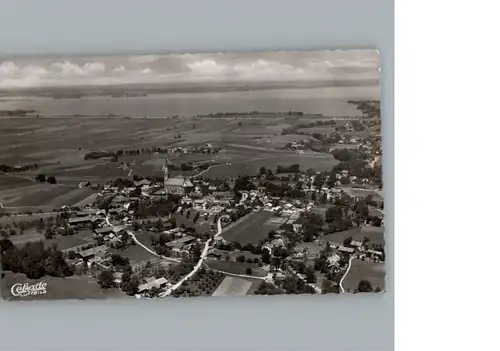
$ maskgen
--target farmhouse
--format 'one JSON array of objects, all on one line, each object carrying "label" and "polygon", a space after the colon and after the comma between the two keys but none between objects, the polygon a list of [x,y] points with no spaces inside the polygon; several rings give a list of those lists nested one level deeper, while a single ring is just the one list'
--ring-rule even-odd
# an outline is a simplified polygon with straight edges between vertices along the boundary
[{"label": "farmhouse", "polygon": [[89,216],[81,217],[69,218],[68,221],[70,225],[74,225],[83,224],[91,222],[93,218],[92,217],[91,215],[87,215]]},{"label": "farmhouse", "polygon": [[167,285],[168,281],[167,279],[163,277],[156,279],[153,276],[151,280],[151,278],[146,278],[147,282],[138,286],[138,291],[139,293],[143,293],[150,290],[154,287],[159,288],[165,287]]},{"label": "farmhouse", "polygon": [[115,272],[113,273],[114,283],[119,285],[120,284],[122,283],[122,279],[123,273],[121,272]]},{"label": "farmhouse", "polygon": [[343,246],[338,247],[338,249],[337,250],[341,252],[346,253],[352,254],[355,250],[354,248],[346,247],[342,245]]},{"label": "farmhouse", "polygon": [[147,179],[143,179],[139,181],[134,181],[134,185],[137,187],[148,186],[151,184],[151,183],[152,182]]},{"label": "farmhouse", "polygon": [[367,250],[367,253],[372,255],[375,256],[381,256],[384,254],[380,251],[374,250],[369,249],[371,250]]},{"label": "farmhouse", "polygon": [[350,245],[355,247],[360,248],[363,246],[363,242],[361,241],[352,240],[350,244]]},{"label": "farmhouse", "polygon": [[166,243],[166,245],[167,247],[180,249],[187,245],[191,244],[192,242],[196,240],[196,238],[192,236],[188,235],[185,236],[179,239]]},{"label": "farmhouse", "polygon": [[101,228],[95,229],[95,233],[99,235],[106,235],[113,232],[113,227],[105,227]]},{"label": "farmhouse", "polygon": [[103,245],[81,251],[77,253],[82,259],[87,260],[92,258],[96,256],[103,258],[106,255],[107,251],[107,247],[106,245]]},{"label": "farmhouse", "polygon": [[212,194],[217,200],[221,200],[230,201],[234,200],[234,194],[231,192],[213,192]]},{"label": "farmhouse", "polygon": [[327,258],[327,262],[329,266],[337,266],[340,259],[340,256],[336,254],[334,254]]},{"label": "farmhouse", "polygon": [[209,258],[216,259],[220,259],[222,255],[222,253],[217,249],[210,249],[208,252],[206,257]]}]

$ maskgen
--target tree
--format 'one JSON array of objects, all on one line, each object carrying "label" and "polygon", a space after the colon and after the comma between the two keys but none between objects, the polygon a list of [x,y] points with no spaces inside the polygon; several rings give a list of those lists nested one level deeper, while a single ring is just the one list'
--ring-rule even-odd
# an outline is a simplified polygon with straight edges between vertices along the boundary
[{"label": "tree", "polygon": [[134,231],[138,231],[139,230],[141,226],[139,222],[135,220],[132,223],[132,228]]},{"label": "tree", "polygon": [[339,206],[332,206],[328,208],[325,214],[325,218],[326,222],[330,223],[332,222],[339,221],[343,219],[343,212],[341,207]]},{"label": "tree", "polygon": [[108,270],[103,270],[98,276],[98,282],[101,287],[101,288],[106,289],[114,287],[114,279],[113,272]]},{"label": "tree", "polygon": [[263,249],[262,252],[262,262],[266,264],[270,264],[271,257],[270,253],[268,249]]},{"label": "tree", "polygon": [[358,292],[373,292],[374,290],[372,284],[367,280],[361,280],[358,285]]},{"label": "tree", "polygon": [[56,184],[57,182],[56,183],[56,178],[53,176],[48,176],[47,178],[47,182],[51,184]]},{"label": "tree", "polygon": [[38,174],[35,179],[36,181],[41,182],[46,182],[46,176],[43,174]]},{"label": "tree", "polygon": [[139,284],[139,278],[136,276],[138,275],[133,275],[132,277],[131,275],[130,281],[122,286],[122,290],[128,294],[128,295],[132,295],[136,293],[137,293]]},{"label": "tree", "polygon": [[249,191],[255,189],[255,187],[253,183],[251,181],[249,176],[245,176],[239,178],[235,181],[234,190],[235,193],[244,190]]},{"label": "tree", "polygon": [[246,267],[245,273],[248,275],[252,275],[252,268],[248,267],[247,269]]},{"label": "tree", "polygon": [[195,259],[199,259],[201,256],[202,250],[202,246],[198,243],[197,243],[192,246],[192,252],[193,256]]},{"label": "tree", "polygon": [[273,239],[275,238],[276,232],[273,230],[271,230],[268,234],[268,238],[272,240]]},{"label": "tree", "polygon": [[316,277],[314,269],[312,266],[307,266],[305,270],[306,278],[307,283],[315,283],[316,281]]},{"label": "tree", "polygon": [[261,175],[265,175],[267,173],[267,169],[263,166],[261,168],[260,166],[259,174]]},{"label": "tree", "polygon": [[245,262],[245,260],[246,260],[244,255],[241,255],[239,256],[235,259],[239,262]]},{"label": "tree", "polygon": [[50,227],[48,227],[45,231],[44,237],[48,240],[54,238],[55,234],[54,230]]},{"label": "tree", "polygon": [[112,254],[111,258],[111,262],[113,266],[125,266],[129,264],[129,259],[126,257],[121,256],[117,254]]},{"label": "tree", "polygon": [[153,286],[149,292],[149,295],[152,297],[156,297],[161,293],[161,289],[159,287],[155,286]]}]

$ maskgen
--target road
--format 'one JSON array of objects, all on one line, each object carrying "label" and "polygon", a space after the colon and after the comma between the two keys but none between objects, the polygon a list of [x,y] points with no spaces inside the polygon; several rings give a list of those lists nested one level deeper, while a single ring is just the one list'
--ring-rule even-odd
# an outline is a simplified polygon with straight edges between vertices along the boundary
[{"label": "road", "polygon": [[247,199],[248,197],[248,193],[244,192],[243,194],[242,192],[242,197],[240,201],[240,205],[244,203]]},{"label": "road", "polygon": [[212,271],[222,273],[226,275],[241,278],[247,278],[259,280],[264,280],[262,281],[268,280],[268,276],[262,277],[255,276],[251,275],[241,274],[232,273],[224,271],[211,268],[205,263],[203,263],[204,267]]},{"label": "road", "polygon": [[[158,296],[163,297],[168,296],[182,285],[186,281],[194,275],[201,267],[208,253],[213,237],[205,242],[205,246],[201,254],[198,262],[195,266],[192,271],[185,276],[179,281],[163,293]],[[227,217],[227,215],[219,218],[217,223],[218,227],[218,232],[214,236],[214,238],[218,236],[222,233],[222,226],[221,222],[222,218]]]},{"label": "road", "polygon": [[352,261],[355,257],[354,254],[349,260],[348,267],[345,273],[341,279],[339,283],[339,286],[342,293],[345,293],[345,291],[342,284],[345,278],[349,272],[351,267]]},{"label": "road", "polygon": [[[173,262],[179,263],[182,262],[178,259],[173,258],[160,255],[153,251],[143,244],[138,240],[133,232],[127,229],[126,228],[126,232],[131,236],[135,243],[153,255],[160,258]],[[113,228],[117,227],[110,223],[109,219],[109,215],[107,215],[105,219],[107,224]]]},{"label": "road", "polygon": [[317,294],[322,294],[322,289],[321,289],[313,284],[311,283],[307,283],[307,281],[303,275],[301,274],[300,274],[290,267],[288,268],[298,277],[302,280],[309,286],[314,289]]},{"label": "road", "polygon": [[209,170],[213,167],[217,166],[219,165],[212,165],[208,167],[208,168],[193,176],[191,177],[194,178],[198,177],[200,176]]}]

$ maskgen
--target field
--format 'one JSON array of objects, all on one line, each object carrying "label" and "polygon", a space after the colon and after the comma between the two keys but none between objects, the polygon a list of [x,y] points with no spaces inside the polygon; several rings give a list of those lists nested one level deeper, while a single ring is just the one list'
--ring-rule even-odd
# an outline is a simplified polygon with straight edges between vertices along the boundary
[{"label": "field", "polygon": [[[42,300],[65,299],[94,299],[117,298],[131,298],[117,288],[107,289],[101,289],[95,279],[85,276],[80,276],[76,275],[64,278],[59,278],[47,276],[40,279],[33,280],[27,279],[23,274],[16,274],[9,272],[5,272],[5,277],[0,281],[1,285],[2,298],[9,300]],[[24,284],[24,283],[35,284],[44,280],[47,284],[47,293],[43,295],[38,295],[23,297],[13,297],[10,291],[13,284],[19,283]]]},{"label": "field", "polygon": [[332,233],[325,235],[320,238],[323,241],[329,241],[335,243],[342,244],[345,239],[350,237],[354,240],[362,240],[367,237],[368,241],[367,245],[370,249],[374,245],[380,245],[384,246],[385,243],[384,234],[385,227],[361,226],[362,227],[353,228],[349,230],[340,232]]},{"label": "field", "polygon": [[246,271],[247,267],[252,269],[252,275],[258,277],[265,277],[268,273],[267,271],[261,268],[256,264],[252,263],[217,260],[208,260],[204,263],[208,266],[208,268],[220,271],[234,274],[238,274],[247,275]]},{"label": "field", "polygon": [[[145,119],[66,117],[68,118],[14,118],[2,120],[2,138],[0,142],[0,163],[12,165],[38,163],[39,169],[22,173],[22,177],[33,177],[39,173],[53,175],[62,183],[74,185],[83,180],[100,182],[118,177],[129,177],[133,174],[150,175],[160,175],[164,155],[144,154],[123,156],[115,163],[107,159],[91,160],[84,160],[84,155],[93,150],[131,150],[152,147],[171,147],[194,146],[210,143],[215,147],[223,148],[219,154],[190,154],[168,155],[172,162],[179,164],[190,162],[208,162],[213,161],[220,164],[204,174],[210,177],[233,176],[256,173],[261,166],[274,169],[277,164],[286,164],[298,163],[305,169],[329,170],[337,162],[329,155],[303,155],[284,150],[280,150],[286,143],[305,138],[298,135],[280,135],[280,131],[297,123],[297,116],[258,114],[242,118],[167,118]],[[29,181],[12,178],[7,181],[7,189],[29,185]],[[125,170],[119,167],[122,161],[134,164]],[[4,189],[4,181],[0,179],[0,191]]]},{"label": "field", "polygon": [[141,231],[140,232],[136,231],[135,234],[137,240],[150,249],[154,251],[154,249],[152,245],[152,239],[158,240],[159,238],[162,234],[161,232],[157,232]]},{"label": "field", "polygon": [[213,296],[243,296],[247,294],[252,285],[252,282],[246,279],[229,276],[225,278],[212,295]]},{"label": "field", "polygon": [[261,166],[270,169],[275,173],[277,165],[288,166],[292,164],[299,164],[301,169],[306,170],[310,168],[320,171],[328,171],[339,162],[330,155],[318,153],[305,154],[291,153],[272,154],[265,150],[255,150],[255,157],[246,158],[243,160],[239,160],[213,166],[207,171],[203,173],[203,176],[212,179],[228,177],[235,177],[247,175],[257,175]]},{"label": "field", "polygon": [[271,212],[252,212],[247,215],[239,222],[222,232],[222,236],[229,241],[236,241],[244,245],[249,243],[256,244],[261,240],[267,238],[268,234],[271,230],[276,229],[279,225],[273,223],[269,223],[269,221],[273,215]]},{"label": "field", "polygon": [[9,176],[0,176],[0,200],[3,207],[7,210],[22,212],[31,210],[35,212],[39,209],[48,209],[59,208],[64,205],[72,206],[79,203],[82,203],[93,194],[97,191],[86,188],[79,189],[74,185],[39,183],[22,178],[18,178]]},{"label": "field", "polygon": [[301,132],[307,134],[312,134],[316,133],[325,135],[331,133],[335,131],[335,127],[333,126],[318,126],[316,127],[300,128],[296,130],[299,132]]},{"label": "field", "polygon": [[42,241],[45,247],[49,247],[56,244],[59,250],[65,250],[77,246],[92,242],[88,240],[93,236],[90,230],[85,230],[77,232],[73,235],[66,236],[58,235],[57,234],[55,238],[47,240],[44,236],[44,233],[38,233],[35,229],[31,229],[24,232],[23,234],[9,237],[12,243],[18,247],[22,247],[29,242],[33,242]]},{"label": "field", "polygon": [[369,195],[371,195],[375,197],[376,198],[381,198],[381,191],[365,189],[352,188],[348,190],[355,196],[358,197],[365,197]]},{"label": "field", "polygon": [[140,262],[144,262],[150,260],[152,261],[157,259],[157,257],[149,252],[139,245],[132,245],[123,250],[112,249],[108,250],[113,254],[117,254],[121,256],[129,258],[131,264],[135,264]]},{"label": "field", "polygon": [[344,290],[348,292],[357,289],[358,285],[361,280],[367,280],[371,282],[374,289],[378,287],[382,290],[386,289],[385,288],[385,265],[382,263],[365,262],[357,259],[353,259],[351,265],[350,269],[342,283]]},{"label": "field", "polygon": [[190,209],[191,213],[189,218],[186,217],[187,211],[183,215],[177,212],[171,216],[176,219],[176,225],[179,226],[183,224],[187,227],[195,227],[197,234],[202,234],[206,233],[210,231],[210,227],[213,222],[213,217],[209,216],[207,221],[204,220],[204,216],[200,215],[196,223],[196,225],[192,220],[198,211]]},{"label": "field", "polygon": [[200,270],[189,279],[185,282],[175,291],[173,295],[174,297],[199,296],[211,296],[225,278],[224,274],[217,272],[206,270],[202,273]]}]

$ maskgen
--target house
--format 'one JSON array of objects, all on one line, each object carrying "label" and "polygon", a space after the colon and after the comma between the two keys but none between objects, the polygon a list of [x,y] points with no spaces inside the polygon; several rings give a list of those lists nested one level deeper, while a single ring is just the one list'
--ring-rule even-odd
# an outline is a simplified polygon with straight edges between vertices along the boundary
[{"label": "house", "polygon": [[284,240],[282,238],[278,238],[273,240],[269,243],[274,247],[280,247],[284,246]]},{"label": "house", "polygon": [[113,274],[114,282],[115,284],[120,285],[122,283],[122,279],[123,273],[121,272],[114,272]]},{"label": "house", "polygon": [[97,209],[89,208],[87,208],[80,211],[73,212],[75,213],[77,217],[85,217],[89,215],[95,215],[97,214],[99,210]]},{"label": "house", "polygon": [[362,241],[352,240],[350,244],[350,245],[355,247],[357,248],[361,248],[363,246],[363,242]]},{"label": "house", "polygon": [[121,195],[117,195],[119,196],[114,197],[113,202],[118,203],[120,203],[128,201],[126,197]]},{"label": "house", "polygon": [[138,286],[138,293],[142,293],[146,292],[150,290],[154,287],[159,288],[163,288],[167,286],[168,281],[167,279],[163,277],[156,279],[153,276],[153,279],[146,279],[147,282]]},{"label": "house", "polygon": [[106,235],[114,232],[114,227],[109,226],[107,227],[99,228],[95,230],[95,234]]},{"label": "house", "polygon": [[340,256],[336,254],[333,254],[327,258],[327,262],[328,266],[334,266],[338,265],[339,259],[340,261]]},{"label": "house", "polygon": [[68,219],[68,223],[71,225],[75,225],[89,223],[93,220],[91,219],[93,219],[91,215],[88,215],[84,217],[78,217],[70,218]]},{"label": "house", "polygon": [[197,209],[206,209],[207,201],[208,203],[207,199],[198,199],[194,200],[193,206]]},{"label": "house", "polygon": [[106,254],[108,249],[106,245],[100,245],[102,246],[97,246],[89,249],[78,252],[77,255],[81,257],[82,259],[87,260],[91,259],[97,256],[103,258],[104,258]]},{"label": "house", "polygon": [[109,210],[109,214],[116,215],[124,212],[125,210],[124,208],[120,207],[118,208],[114,208]]},{"label": "house", "polygon": [[139,181],[134,181],[134,185],[137,187],[149,186],[151,183],[152,182],[147,179],[143,179]]},{"label": "house", "polygon": [[220,259],[222,257],[222,253],[217,249],[210,249],[208,252],[206,257],[208,258],[215,259]]},{"label": "house", "polygon": [[356,250],[354,248],[346,247],[342,245],[337,249],[339,252],[351,254]]},{"label": "house", "polygon": [[372,255],[375,256],[383,256],[383,253],[380,251],[369,249],[371,250],[367,250],[367,253]]},{"label": "house", "polygon": [[193,203],[193,199],[189,198],[191,197],[185,196],[181,198],[181,204],[184,205],[192,204]]},{"label": "house", "polygon": [[185,236],[179,239],[166,243],[166,246],[172,248],[182,249],[185,246],[190,244],[196,240],[196,238],[192,236],[188,235]]}]

